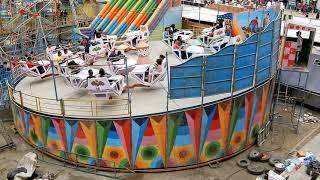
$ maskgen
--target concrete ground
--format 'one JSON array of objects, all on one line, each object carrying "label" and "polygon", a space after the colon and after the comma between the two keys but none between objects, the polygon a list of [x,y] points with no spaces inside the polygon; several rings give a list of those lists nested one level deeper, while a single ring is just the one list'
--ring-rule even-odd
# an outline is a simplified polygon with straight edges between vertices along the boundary
[{"label": "concrete ground", "polygon": [[[134,174],[126,173],[98,172],[82,168],[78,169],[74,166],[63,167],[63,163],[57,161],[44,155],[45,162],[40,161],[37,171],[40,175],[47,172],[58,173],[56,180],[95,180],[112,179],[109,177],[115,177],[123,179],[132,180],[180,180],[203,180],[254,180],[256,176],[251,175],[244,169],[239,168],[236,164],[236,161],[247,156],[249,150],[231,159],[221,162],[219,167],[215,168],[211,168],[207,166],[200,168],[190,170],[162,173],[138,173]],[[275,122],[271,136],[267,140],[259,149],[271,152],[274,157],[286,158],[289,152],[295,149],[303,149],[310,150],[319,155],[320,151],[319,147],[320,139],[320,124],[301,124],[298,135],[294,130],[288,127],[277,125]],[[25,154],[30,151],[33,151],[32,147],[25,143],[18,134],[14,134],[10,128],[9,132],[13,140],[17,146],[17,150],[7,150],[0,153],[0,180],[5,179],[6,175],[8,171],[15,168],[18,160]],[[295,180],[310,179],[304,173],[302,169],[300,174],[294,177],[292,175],[291,179]],[[9,112],[0,114],[1,119],[10,119]],[[266,163],[257,163],[268,169],[273,169]],[[315,117],[320,117],[320,113],[309,110],[306,112],[312,112]],[[5,127],[10,127],[13,123],[10,121],[5,122]],[[101,175],[95,175],[90,173],[98,173]],[[41,153],[38,159],[42,159]],[[0,143],[4,143],[1,139]],[[252,147],[251,149],[255,148],[259,147]],[[309,141],[314,138],[315,140]],[[287,117],[281,117],[285,119]]]}]

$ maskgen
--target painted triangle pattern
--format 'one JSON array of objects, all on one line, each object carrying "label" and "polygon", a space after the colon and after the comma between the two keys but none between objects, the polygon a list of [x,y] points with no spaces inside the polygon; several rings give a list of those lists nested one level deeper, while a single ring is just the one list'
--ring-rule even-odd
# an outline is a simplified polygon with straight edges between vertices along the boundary
[{"label": "painted triangle pattern", "polygon": [[271,84],[267,83],[266,85],[262,87],[261,103],[261,112],[260,127],[262,126],[265,120],[265,116],[267,104],[268,97],[269,91],[269,85]]},{"label": "painted triangle pattern", "polygon": [[200,145],[200,152],[204,151],[203,150],[203,147],[208,134],[208,133],[211,123],[213,120],[214,115],[216,111],[216,105],[212,105],[210,106],[204,107],[203,113],[202,116],[201,132]]},{"label": "painted triangle pattern", "polygon": [[166,116],[151,116],[147,122],[149,122],[148,123],[144,129],[144,131],[138,151],[135,163],[135,167],[138,168],[163,168],[164,166],[165,158],[166,126]]},{"label": "painted triangle pattern", "polygon": [[137,119],[133,119],[132,122],[132,151],[133,155],[132,158],[132,163],[135,164],[136,157],[141,143],[142,139],[144,135],[145,130],[148,124],[149,120],[148,118],[141,118]]},{"label": "painted triangle pattern", "polygon": [[[190,165],[193,165],[200,162],[206,162],[232,154],[255,142],[256,134],[268,116],[272,103],[272,94],[274,87],[274,82],[270,82],[262,87],[231,100],[201,108],[166,114],[132,119],[101,121],[95,121],[72,119],[65,120],[48,117],[23,111],[20,107],[13,107],[15,123],[20,134],[29,139],[29,142],[39,147],[44,147],[52,154],[88,165],[112,168],[124,168],[126,167],[140,169],[157,168],[167,168]],[[67,157],[64,151],[71,152]]]},{"label": "painted triangle pattern", "polygon": [[65,153],[64,153],[66,148],[64,146],[63,142],[65,142],[65,140],[61,139],[58,132],[58,128],[57,130],[54,124],[54,120],[48,118],[48,131],[46,143],[46,148],[52,153],[57,156],[65,157]]},{"label": "painted triangle pattern", "polygon": [[[208,129],[207,133],[205,137],[205,141],[202,149],[200,158],[201,162],[205,162],[212,159],[218,158],[223,156],[225,151],[224,146],[225,148],[225,144],[222,137],[224,132],[221,129],[221,125],[220,121],[221,121],[217,105],[213,105],[208,107],[207,107],[206,111],[210,118],[208,122],[206,124],[206,129]],[[208,111],[210,108],[211,112],[209,110],[209,114]]]},{"label": "painted triangle pattern", "polygon": [[66,135],[66,131],[67,133],[65,126],[65,124],[64,120],[60,119],[52,119],[52,120],[55,130],[56,131],[63,146],[63,149],[61,150],[68,151],[68,145]]},{"label": "painted triangle pattern", "polygon": [[260,121],[262,117],[261,114],[261,100],[262,88],[258,88],[255,92],[254,96],[254,100],[253,105],[251,117],[249,136],[248,144],[252,144],[255,142],[258,132],[260,128]]},{"label": "painted triangle pattern", "polygon": [[97,148],[96,131],[96,127],[95,122],[85,121],[81,121],[80,124],[84,134],[87,141],[87,144],[86,144],[89,149],[91,157],[97,157]]},{"label": "painted triangle pattern", "polygon": [[116,120],[118,121],[113,121],[117,132],[119,136],[125,151],[126,151],[127,156],[129,160],[129,163],[132,164],[131,159],[132,161],[132,154],[131,149],[132,151],[131,133],[131,120]]},{"label": "painted triangle pattern", "polygon": [[42,134],[43,146],[46,147],[47,143],[47,139],[49,127],[51,120],[49,117],[41,117]]},{"label": "painted triangle pattern", "polygon": [[37,137],[37,146],[39,147],[43,147],[42,131],[42,127],[41,120],[40,116],[39,116],[32,114],[31,115],[31,120],[33,125],[32,127],[36,137]]},{"label": "painted triangle pattern", "polygon": [[78,123],[79,121],[66,120],[65,123],[66,136],[67,146],[67,151],[70,152],[72,151],[75,135],[78,127]]},{"label": "painted triangle pattern", "polygon": [[25,135],[28,136],[29,136],[29,128],[30,124],[31,114],[28,112],[24,112],[22,116],[21,116],[24,123],[25,121]]},{"label": "painted triangle pattern", "polygon": [[175,114],[170,114],[168,115],[167,128],[168,133],[167,134],[167,139],[166,156],[166,165],[168,162],[168,160],[173,148],[175,140],[176,140],[177,131],[180,124],[184,115],[184,113],[173,113]]},{"label": "painted triangle pattern", "polygon": [[160,151],[160,155],[162,158],[163,163],[165,161],[166,151],[167,130],[166,124],[167,126],[167,120],[165,115],[161,115],[163,116],[154,116],[150,117],[150,122],[153,129],[153,131],[158,143]]},{"label": "painted triangle pattern", "polygon": [[108,134],[103,153],[102,158],[102,159],[99,163],[100,166],[104,167],[123,168],[130,167],[129,159],[126,150],[124,149],[125,145],[119,136],[114,123],[113,121],[110,125],[109,133]]},{"label": "painted triangle pattern", "polygon": [[106,142],[110,129],[110,127],[112,123],[112,121],[97,121],[96,126],[97,136],[96,134],[97,142],[98,154],[98,158],[102,158],[102,157]]},{"label": "painted triangle pattern", "polygon": [[197,160],[198,160],[199,154],[200,139],[201,129],[202,109],[194,109],[192,110],[186,111],[186,113],[185,113],[189,129],[191,138],[192,139],[192,143],[195,151]]},{"label": "painted triangle pattern", "polygon": [[246,136],[246,130],[245,126],[246,122],[245,117],[245,98],[242,96],[235,99],[234,100],[233,110],[232,114],[230,130],[231,134],[229,142],[228,154],[231,154],[236,152],[244,148],[246,144],[246,139],[245,134]]},{"label": "painted triangle pattern", "polygon": [[[169,119],[169,121],[174,121],[175,133],[174,131],[175,136],[174,138],[173,147],[170,156],[169,155],[168,167],[172,167],[179,166],[185,164],[193,164],[197,162],[197,157],[195,152],[194,149],[187,119],[185,113],[182,113],[182,115],[178,116],[177,115],[175,119]],[[168,128],[170,128],[170,125],[168,125]]]},{"label": "painted triangle pattern", "polygon": [[220,123],[222,134],[223,141],[225,146],[224,149],[226,149],[229,129],[230,125],[231,108],[232,102],[230,101],[224,101],[226,102],[219,103],[218,106],[219,115],[220,119]]},{"label": "painted triangle pattern", "polygon": [[248,144],[248,142],[249,138],[248,138],[250,133],[249,133],[252,116],[252,110],[254,98],[254,91],[252,91],[245,95],[245,113],[246,129],[246,144]]}]

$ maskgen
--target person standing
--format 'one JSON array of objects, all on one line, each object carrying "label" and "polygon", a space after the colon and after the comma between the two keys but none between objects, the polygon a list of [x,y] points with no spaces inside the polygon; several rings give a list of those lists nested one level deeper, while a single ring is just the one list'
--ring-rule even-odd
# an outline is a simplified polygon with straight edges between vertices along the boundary
[{"label": "person standing", "polygon": [[301,35],[301,31],[299,31],[295,34],[297,35],[297,47],[295,61],[295,65],[298,65],[300,53],[302,49],[302,47],[303,39]]}]

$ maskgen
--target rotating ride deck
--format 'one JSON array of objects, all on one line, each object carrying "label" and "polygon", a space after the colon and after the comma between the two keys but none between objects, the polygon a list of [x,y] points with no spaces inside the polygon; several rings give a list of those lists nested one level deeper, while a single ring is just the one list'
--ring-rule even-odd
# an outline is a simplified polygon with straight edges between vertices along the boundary
[{"label": "rotating ride deck", "polygon": [[[88,91],[76,89],[67,86],[61,77],[55,77],[58,100],[55,99],[54,83],[52,78],[45,79],[25,77],[9,90],[11,99],[15,123],[21,136],[34,146],[46,153],[60,160],[83,166],[94,166],[99,169],[106,170],[133,171],[166,171],[196,167],[233,156],[254,144],[259,131],[267,126],[269,119],[269,113],[272,106],[272,97],[278,60],[281,19],[277,10],[271,10],[272,14],[270,24],[254,34],[240,44],[232,44],[211,55],[194,56],[182,62],[164,42],[150,41],[151,57],[155,60],[159,55],[168,53],[167,59],[169,66],[168,77],[152,88],[140,87],[130,88],[123,92],[121,96],[110,99],[96,97],[88,95]],[[250,12],[254,20],[256,16],[263,17],[264,11]],[[129,87],[134,87],[135,82],[129,77]],[[137,58],[129,53],[128,58]]]}]

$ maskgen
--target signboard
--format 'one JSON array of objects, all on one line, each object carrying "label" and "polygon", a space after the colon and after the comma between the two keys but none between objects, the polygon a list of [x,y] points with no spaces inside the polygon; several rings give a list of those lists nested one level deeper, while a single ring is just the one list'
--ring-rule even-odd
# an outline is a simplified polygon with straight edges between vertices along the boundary
[{"label": "signboard", "polygon": [[225,33],[227,36],[231,36],[232,24],[232,13],[228,13],[223,15],[218,15],[217,18],[219,20],[224,20]]}]

